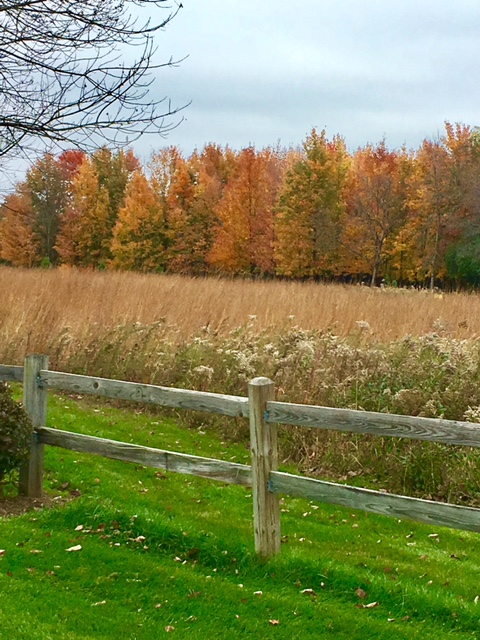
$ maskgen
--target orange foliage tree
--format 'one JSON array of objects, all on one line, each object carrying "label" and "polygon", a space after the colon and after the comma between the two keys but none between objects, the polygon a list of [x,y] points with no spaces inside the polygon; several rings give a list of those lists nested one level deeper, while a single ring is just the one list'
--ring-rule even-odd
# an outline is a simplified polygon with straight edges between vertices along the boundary
[{"label": "orange foliage tree", "polygon": [[0,258],[13,266],[24,267],[31,267],[36,266],[40,263],[39,250],[39,240],[33,230],[34,226],[34,219],[33,210],[27,196],[18,193],[14,193],[6,198],[0,210]]},{"label": "orange foliage tree", "polygon": [[279,185],[278,155],[268,148],[257,153],[253,147],[247,147],[237,155],[235,167],[223,192],[223,196],[215,209],[218,221],[215,231],[215,240],[208,258],[209,263],[216,269],[227,273],[248,274],[268,274],[274,272],[274,206],[276,201]]},{"label": "orange foliage tree", "polygon": [[342,262],[341,267],[343,274],[369,276],[372,287],[380,275],[385,275],[385,271],[381,271],[389,255],[389,250],[394,244],[396,234],[402,227],[405,217],[405,184],[410,166],[409,158],[406,152],[398,153],[387,149],[384,140],[376,146],[369,145],[354,154],[346,194],[347,210],[343,221],[342,246]]},{"label": "orange foliage tree", "polygon": [[167,259],[169,271],[194,274],[203,274],[208,272],[209,266],[207,259],[215,240],[215,228],[218,220],[215,212],[230,172],[235,162],[234,155],[229,149],[224,150],[217,145],[206,145],[201,153],[194,152],[188,160],[179,160],[171,180],[166,200],[169,244]]}]

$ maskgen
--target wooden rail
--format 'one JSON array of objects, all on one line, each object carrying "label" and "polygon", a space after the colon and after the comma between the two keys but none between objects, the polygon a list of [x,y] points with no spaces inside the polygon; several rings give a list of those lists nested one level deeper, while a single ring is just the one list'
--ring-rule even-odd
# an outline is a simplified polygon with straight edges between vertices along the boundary
[{"label": "wooden rail", "polygon": [[44,427],[36,428],[38,442],[84,453],[94,454],[113,459],[136,463],[144,466],[156,468],[213,479],[225,483],[251,486],[251,466],[174,452],[80,434]]},{"label": "wooden rail", "polygon": [[383,436],[410,438],[463,446],[480,447],[480,425],[474,423],[389,414],[381,413],[278,402],[267,402],[267,410],[266,421],[272,423],[292,425]]},{"label": "wooden rail", "polygon": [[23,382],[24,376],[24,366],[14,366],[0,365],[0,382]]},{"label": "wooden rail", "polygon": [[[24,382],[24,404],[33,421],[35,431],[32,438],[30,461],[20,472],[20,491],[26,495],[37,497],[42,493],[43,447],[49,445],[177,472],[196,475],[227,483],[253,487],[255,548],[259,555],[267,558],[280,552],[280,518],[279,495],[285,494],[400,518],[407,518],[434,525],[480,532],[480,509],[466,507],[390,494],[283,473],[277,470],[278,461],[276,423],[376,435],[418,439],[456,445],[480,447],[480,424],[286,403],[274,401],[274,383],[266,378],[257,378],[249,382],[249,398],[150,385],[49,371],[47,356],[33,355],[26,358],[25,367],[0,365],[0,381]],[[48,389],[60,389],[71,392],[208,412],[250,419],[252,466],[245,465],[136,445],[46,427]]]},{"label": "wooden rail", "polygon": [[197,410],[234,417],[249,417],[248,398],[203,392],[127,382],[58,372],[46,370],[41,370],[39,374],[38,382],[42,387],[59,389],[80,394],[87,394],[118,399],[135,401],[169,407]]}]

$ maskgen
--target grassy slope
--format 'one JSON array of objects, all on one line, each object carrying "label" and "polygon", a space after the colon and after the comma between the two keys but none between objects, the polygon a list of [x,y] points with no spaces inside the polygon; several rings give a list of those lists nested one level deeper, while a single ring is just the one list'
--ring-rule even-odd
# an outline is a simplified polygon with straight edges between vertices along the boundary
[{"label": "grassy slope", "polygon": [[[265,565],[254,559],[250,492],[240,487],[226,486],[198,478],[170,474],[48,447],[46,451],[47,485],[56,496],[78,489],[83,495],[64,505],[0,523],[0,548],[6,551],[0,559],[0,638],[41,639],[120,638],[152,640],[165,637],[168,628],[181,639],[251,637],[294,639],[324,638],[441,638],[454,634],[456,638],[478,637],[480,606],[474,600],[480,593],[478,582],[480,538],[473,534],[437,529],[286,498],[282,515],[282,532],[285,538],[281,557]],[[241,446],[223,443],[207,432],[182,430],[152,414],[128,411],[51,394],[50,426],[247,463],[249,453]],[[65,549],[81,543],[81,551],[68,553]],[[375,608],[357,608],[378,601]],[[315,594],[301,592],[311,588]]]}]

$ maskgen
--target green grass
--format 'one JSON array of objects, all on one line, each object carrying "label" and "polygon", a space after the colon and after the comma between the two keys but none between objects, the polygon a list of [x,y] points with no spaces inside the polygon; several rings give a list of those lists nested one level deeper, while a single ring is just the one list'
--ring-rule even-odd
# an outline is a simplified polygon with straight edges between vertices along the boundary
[{"label": "green grass", "polygon": [[[46,447],[46,487],[54,497],[82,493],[67,503],[60,501],[52,508],[0,522],[0,548],[6,551],[0,559],[0,639],[54,640],[101,639],[154,640],[170,634],[183,639],[269,638],[274,639],[346,638],[350,640],[390,638],[480,638],[480,605],[474,601],[480,594],[480,537],[474,534],[428,527],[285,497],[282,507],[282,555],[268,563],[257,561],[253,548],[251,491],[194,477],[165,473],[133,465]],[[186,430],[148,411],[120,409],[97,401],[50,395],[49,426],[179,451],[249,463],[246,447],[222,440],[203,428]],[[65,550],[81,544],[79,552]]]}]

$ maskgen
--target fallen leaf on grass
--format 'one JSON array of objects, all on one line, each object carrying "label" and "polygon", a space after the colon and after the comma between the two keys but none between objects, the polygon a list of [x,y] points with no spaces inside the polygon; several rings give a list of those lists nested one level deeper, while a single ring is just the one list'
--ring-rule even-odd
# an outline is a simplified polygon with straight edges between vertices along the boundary
[{"label": "fallen leaf on grass", "polygon": [[317,597],[315,596],[317,595],[314,590],[310,588],[305,588],[307,589],[303,589],[300,593],[310,595],[313,597]]},{"label": "fallen leaf on grass", "polygon": [[102,600],[104,601],[100,601],[92,604],[91,606],[101,606],[106,604],[106,600]]},{"label": "fallen leaf on grass", "polygon": [[165,631],[168,632],[174,631],[175,627],[171,625],[167,625],[165,628]]},{"label": "fallen leaf on grass", "polygon": [[279,621],[279,620],[274,619],[270,619],[269,622],[272,626],[276,626],[280,624]]},{"label": "fallen leaf on grass", "polygon": [[78,544],[79,545],[75,545],[65,550],[68,552],[76,552],[81,550],[82,549],[82,545]]},{"label": "fallen leaf on grass", "polygon": [[29,551],[31,552],[29,553],[34,554],[41,554],[43,550],[33,549]]},{"label": "fallen leaf on grass", "polygon": [[380,605],[379,604],[378,602],[371,602],[373,603],[365,604],[360,604],[362,603],[355,604],[356,609],[357,608],[364,609],[372,609]]},{"label": "fallen leaf on grass", "polygon": [[361,588],[357,588],[357,589],[355,592],[356,596],[362,599],[364,599],[367,597],[367,593],[362,589]]},{"label": "fallen leaf on grass", "polygon": [[2,549],[0,549],[0,557],[4,556],[6,552],[6,550]]}]

